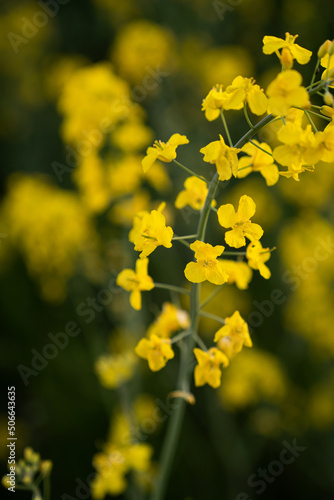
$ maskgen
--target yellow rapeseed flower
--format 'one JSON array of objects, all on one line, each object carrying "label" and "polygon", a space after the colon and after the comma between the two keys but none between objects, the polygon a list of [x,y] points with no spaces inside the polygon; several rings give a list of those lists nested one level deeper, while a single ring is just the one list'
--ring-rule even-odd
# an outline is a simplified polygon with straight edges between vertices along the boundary
[{"label": "yellow rapeseed flower", "polygon": [[202,386],[207,383],[214,388],[220,387],[221,381],[221,370],[220,365],[223,365],[225,367],[229,365],[229,361],[226,355],[221,351],[217,348],[213,347],[206,352],[198,348],[194,348],[194,353],[197,359],[198,363],[195,368],[194,374],[196,386]]},{"label": "yellow rapeseed flower", "polygon": [[240,149],[227,146],[222,136],[220,134],[220,140],[211,142],[205,147],[201,148],[200,152],[204,154],[204,161],[213,164],[215,164],[221,181],[228,180],[232,177],[232,173],[236,178],[237,174],[238,164],[238,159],[237,154],[240,150]]},{"label": "yellow rapeseed flower", "polygon": [[179,145],[188,144],[189,141],[185,135],[181,135],[177,133],[171,136],[169,140],[165,143],[161,141],[155,141],[154,145],[148,148],[146,152],[146,156],[143,158],[142,163],[143,169],[145,173],[151,168],[157,159],[158,159],[164,162],[170,162],[176,158],[176,149]]},{"label": "yellow rapeseed flower", "polygon": [[145,212],[137,215],[134,219],[134,225],[129,234],[129,239],[135,246],[135,250],[140,252],[140,258],[143,259],[152,253],[158,246],[162,245],[169,249],[172,245],[173,231],[171,227],[166,225],[166,220],[163,214],[161,213],[165,206],[165,203],[162,203],[157,210],[153,210],[150,212]]},{"label": "yellow rapeseed flower", "polygon": [[147,334],[149,336],[154,333],[156,335],[160,337],[169,338],[174,333],[181,329],[185,329],[189,328],[190,324],[190,319],[188,313],[184,310],[177,307],[171,303],[167,302],[163,304],[162,311],[154,322],[150,326],[148,329]]},{"label": "yellow rapeseed flower", "polygon": [[255,214],[256,206],[252,198],[244,194],[239,201],[238,211],[236,213],[232,204],[221,205],[218,210],[218,218],[219,224],[223,227],[233,229],[225,233],[225,240],[228,245],[232,247],[239,248],[246,244],[245,236],[246,237],[251,240],[259,240],[263,234],[263,230],[260,225],[251,222],[251,217]]},{"label": "yellow rapeseed flower", "polygon": [[278,146],[274,149],[273,154],[274,159],[284,166],[288,167],[288,171],[279,173],[286,177],[292,177],[298,181],[300,173],[311,168],[305,165],[311,165],[319,162],[325,152],[329,151],[329,147],[324,149],[321,142],[326,138],[322,133],[314,134],[309,124],[304,130],[300,123],[294,122],[288,122],[277,132],[277,137],[279,141],[283,142],[283,145]]},{"label": "yellow rapeseed flower", "polygon": [[144,338],[140,340],[135,349],[136,354],[143,359],[147,359],[149,367],[153,372],[158,371],[162,369],[166,364],[168,360],[174,358],[174,352],[172,348],[170,339],[158,337],[157,335],[153,334],[148,338]]},{"label": "yellow rapeseed flower", "polygon": [[[239,164],[237,176],[239,178],[245,177],[252,172],[260,172],[265,179],[268,186],[274,185],[278,181],[279,177],[278,169],[274,162],[270,146],[266,143],[260,143],[254,139],[253,143],[248,143],[243,146],[241,150],[249,156],[244,156],[239,159]],[[259,149],[260,146],[263,150]],[[263,151],[264,149],[267,153]]]},{"label": "yellow rapeseed flower", "polygon": [[252,278],[252,271],[248,265],[244,262],[224,259],[218,259],[219,264],[224,271],[228,274],[229,278],[227,282],[229,284],[235,283],[237,287],[241,290],[247,289],[250,282]]},{"label": "yellow rapeseed flower", "polygon": [[202,111],[205,111],[205,116],[208,121],[212,121],[218,118],[220,114],[220,110],[224,108],[224,104],[227,98],[226,93],[223,89],[223,85],[218,85],[213,87],[205,98],[202,103]]},{"label": "yellow rapeseed flower", "polygon": [[243,346],[252,347],[252,342],[249,333],[248,326],[244,319],[240,315],[239,311],[235,311],[232,316],[225,318],[225,325],[220,328],[216,333],[214,338],[214,342],[218,342],[218,347],[230,358],[231,358],[242,350]]},{"label": "yellow rapeseed flower", "polygon": [[[195,176],[191,176],[186,179],[184,183],[185,189],[180,192],[177,197],[175,203],[175,208],[181,209],[187,205],[191,206],[194,210],[201,210],[203,207],[207,196],[208,190],[207,183]],[[215,206],[216,204],[215,200],[212,201],[212,206]]]},{"label": "yellow rapeseed flower", "polygon": [[146,259],[137,259],[136,264],[136,271],[129,269],[125,269],[118,274],[117,278],[116,283],[127,291],[131,292],[130,297],[130,303],[133,308],[137,310],[141,310],[141,291],[148,291],[154,288],[154,283],[151,277],[147,273],[148,265],[149,261],[146,257]]},{"label": "yellow rapeseed flower", "polygon": [[[295,41],[298,35],[291,35],[287,31],[285,35],[285,40],[274,36],[265,36],[263,39],[263,54],[271,54],[275,52],[278,57],[281,61],[287,58],[287,52],[290,53],[290,57],[293,59],[296,59],[299,64],[307,64],[312,56],[312,52],[302,47],[295,43]],[[283,49],[281,53],[279,53],[279,49]]]},{"label": "yellow rapeseed flower", "polygon": [[245,103],[247,102],[252,113],[258,115],[262,115],[267,111],[268,101],[263,89],[261,89],[259,85],[255,84],[255,80],[252,78],[246,78],[238,75],[233,81],[231,85],[226,88],[224,107],[226,110],[233,109],[237,110],[242,109]]},{"label": "yellow rapeseed flower", "polygon": [[280,115],[285,116],[290,108],[294,106],[304,108],[308,108],[310,104],[307,90],[301,85],[302,81],[302,76],[295,70],[287,70],[279,74],[269,85],[267,89],[267,94],[269,98],[268,107],[268,111],[274,115]]},{"label": "yellow rapeseed flower", "polygon": [[228,274],[220,267],[217,257],[222,254],[224,250],[224,246],[218,245],[214,247],[208,243],[206,243],[197,240],[189,246],[195,253],[196,262],[191,262],[187,264],[184,273],[188,280],[194,283],[200,283],[207,280],[214,284],[220,285],[228,281]]},{"label": "yellow rapeseed flower", "polygon": [[246,252],[247,257],[249,266],[255,270],[259,270],[261,276],[266,279],[269,279],[271,275],[270,269],[264,264],[270,259],[271,253],[269,248],[263,248],[260,241],[254,241],[248,245]]}]

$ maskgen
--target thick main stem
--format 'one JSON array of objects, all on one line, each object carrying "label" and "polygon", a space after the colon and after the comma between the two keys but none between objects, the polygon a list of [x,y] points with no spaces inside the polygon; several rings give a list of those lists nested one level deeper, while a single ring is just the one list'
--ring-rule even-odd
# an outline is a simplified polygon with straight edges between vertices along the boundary
[{"label": "thick main stem", "polygon": [[[162,450],[160,462],[160,474],[154,491],[150,500],[162,500],[165,494],[178,443],[186,408],[186,401],[179,398],[177,408],[173,408],[173,412],[170,418]],[[200,284],[192,284],[190,299],[191,330],[192,334],[183,341],[181,345],[181,360],[178,380],[177,389],[184,392],[189,392],[190,380],[192,374],[191,359],[192,352],[195,344],[195,337],[197,333],[200,306],[199,302],[200,288]],[[198,223],[197,238],[202,241],[204,240],[206,228],[211,206],[219,181],[218,174],[216,173],[210,184],[206,200]]]}]

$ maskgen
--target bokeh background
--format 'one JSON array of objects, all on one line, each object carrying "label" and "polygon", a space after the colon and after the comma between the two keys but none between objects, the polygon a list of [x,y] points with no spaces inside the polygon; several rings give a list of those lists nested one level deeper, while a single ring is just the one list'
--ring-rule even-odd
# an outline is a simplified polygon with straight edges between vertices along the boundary
[{"label": "bokeh background", "polygon": [[[143,177],[139,161],[154,139],[167,140],[173,132],[186,133],[191,145],[180,147],[179,160],[199,173],[206,170],[199,149],[223,133],[219,122],[206,122],[200,102],[215,83],[229,84],[236,75],[253,76],[264,89],[280,69],[276,57],[262,55],[262,37],[268,35],[299,34],[299,44],[315,52],[325,39],[333,39],[333,3],[323,0],[248,0],[232,1],[176,0],[167,2],[132,0],[70,0],[45,16],[36,17],[49,2],[3,0],[0,5],[2,90],[0,100],[1,149],[0,262],[2,409],[0,416],[2,473],[6,473],[7,386],[17,386],[17,455],[29,445],[53,461],[52,500],[76,494],[78,482],[86,484],[94,471],[92,460],[107,439],[111,423],[124,404],[123,390],[114,386],[115,369],[101,367],[101,357],[111,352],[128,353],[170,297],[164,290],[145,295],[143,311],[135,313],[128,308],[128,296],[114,287],[115,276],[124,266],[132,267],[136,255],[127,239],[133,213],[166,199],[168,219],[178,233],[191,233],[198,217],[192,209],[175,212],[172,206],[186,176],[171,165],[161,165]],[[220,185],[219,202],[234,203],[246,192],[257,202],[257,221],[265,230],[264,245],[277,247],[269,262],[273,277],[268,282],[255,274],[248,290],[227,286],[208,310],[226,316],[238,309],[252,326],[254,349],[243,351],[224,372],[222,387],[216,391],[208,387],[195,390],[197,404],[188,408],[167,498],[203,500],[257,498],[259,486],[250,486],[248,478],[277,459],[286,441],[306,448],[265,487],[263,498],[333,498],[334,492],[334,313],[333,309],[334,165],[322,164],[313,173],[302,173],[300,183],[282,177],[275,187],[267,187],[263,178],[256,174]],[[129,372],[134,376],[127,384],[131,405],[135,400],[142,419],[166,403],[166,396],[175,386],[177,360],[155,375],[148,371],[146,363],[129,357]],[[159,249],[150,260],[150,273],[157,282],[179,283],[189,256],[185,248]],[[44,368],[22,377],[17,366],[32,368],[32,358],[50,342],[50,335],[65,331],[73,321],[80,331]],[[161,424],[143,432],[145,440],[153,446],[156,461],[166,426]],[[233,139],[237,140],[248,129],[242,116],[232,110],[227,117]],[[208,320],[202,323],[202,332],[209,340],[217,325]],[[315,65],[315,55],[309,65],[300,69],[307,83]],[[110,118],[111,132],[101,134],[101,121]],[[274,142],[274,131],[268,130],[260,139]],[[214,240],[220,237],[218,227],[208,234]],[[31,498],[27,492],[17,492],[22,499]],[[145,498],[145,493],[137,493],[132,498]]]}]

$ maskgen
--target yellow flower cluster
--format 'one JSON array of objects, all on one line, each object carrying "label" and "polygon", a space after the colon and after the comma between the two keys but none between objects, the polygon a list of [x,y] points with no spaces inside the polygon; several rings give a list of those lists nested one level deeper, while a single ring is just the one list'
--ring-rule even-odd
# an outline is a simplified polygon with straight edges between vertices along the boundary
[{"label": "yellow flower cluster", "polygon": [[[41,481],[44,481],[51,473],[53,465],[50,460],[41,460],[40,454],[36,452],[30,447],[26,447],[23,451],[23,458],[18,460],[14,465],[9,465],[9,474],[2,477],[2,484],[12,492],[15,491],[15,487],[25,489],[34,492],[34,497],[37,499],[42,497],[38,487]],[[14,475],[11,473],[14,469]]]},{"label": "yellow flower cluster", "polygon": [[140,434],[140,429],[142,422],[147,416],[147,411],[142,411],[143,404],[152,411],[152,405],[146,401],[136,403],[131,410],[134,423],[134,427],[129,426],[129,420],[124,413],[117,413],[113,418],[108,441],[103,447],[102,451],[96,454],[93,458],[93,465],[97,472],[91,484],[92,495],[94,499],[98,500],[102,499],[107,495],[118,495],[124,492],[127,487],[127,475],[131,470],[136,478],[138,487],[140,483],[141,476],[147,474],[151,475],[151,458],[153,451],[152,447],[148,444],[139,442],[136,438],[136,433]]},{"label": "yellow flower cluster", "polygon": [[41,176],[28,176],[19,174],[12,177],[9,182],[8,193],[1,208],[1,216],[8,225],[8,232],[10,236],[11,244],[21,252],[25,260],[29,273],[39,282],[42,294],[45,299],[52,301],[62,300],[66,294],[66,281],[74,273],[77,259],[85,250],[90,248],[96,236],[87,213],[75,194],[68,191],[61,190],[50,182],[48,178]]}]

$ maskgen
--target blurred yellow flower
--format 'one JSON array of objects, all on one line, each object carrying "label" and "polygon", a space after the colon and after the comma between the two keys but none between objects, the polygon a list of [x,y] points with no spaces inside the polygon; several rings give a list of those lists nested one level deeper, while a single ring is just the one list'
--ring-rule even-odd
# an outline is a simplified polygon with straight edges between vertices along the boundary
[{"label": "blurred yellow flower", "polygon": [[272,354],[258,349],[245,350],[241,356],[236,356],[228,369],[224,374],[219,394],[224,404],[228,409],[233,410],[243,409],[250,405],[254,405],[262,400],[275,403],[279,403],[285,395],[287,387],[287,382],[285,374],[278,359]]},{"label": "blurred yellow flower", "polygon": [[145,443],[126,444],[122,443],[117,446],[112,443],[108,443],[104,446],[104,450],[93,457],[93,466],[96,468],[97,472],[91,484],[92,495],[94,499],[99,500],[103,499],[107,495],[118,495],[125,491],[127,487],[126,476],[130,470],[145,471],[149,470],[151,457],[153,451],[151,446]]},{"label": "blurred yellow flower", "polygon": [[99,378],[101,385],[107,388],[113,388],[118,387],[128,380],[132,378],[136,364],[136,358],[132,351],[126,351],[122,353],[114,355],[103,355],[98,358],[95,364],[95,370]]},{"label": "blurred yellow flower", "polygon": [[[195,176],[191,176],[186,179],[184,183],[185,189],[180,192],[177,197],[175,202],[175,206],[177,209],[181,209],[187,205],[191,206],[194,210],[201,210],[203,207],[207,196],[208,190],[207,183]],[[214,199],[212,202],[212,206],[216,206],[216,202]]]},{"label": "blurred yellow flower", "polygon": [[189,328],[190,324],[190,319],[188,313],[184,310],[177,307],[171,303],[167,302],[163,304],[162,311],[157,318],[149,327],[147,333],[149,338],[153,333],[157,336],[165,338],[169,338],[174,333],[181,329],[185,329]]},{"label": "blurred yellow flower", "polygon": [[227,356],[221,351],[217,348],[213,347],[206,352],[198,348],[194,348],[194,353],[198,362],[195,368],[194,374],[196,386],[202,386],[206,384],[206,383],[215,388],[219,387],[221,383],[221,370],[220,366],[226,367],[229,363]]},{"label": "blurred yellow flower", "polygon": [[62,127],[62,136],[65,142],[76,145],[79,155],[84,156],[89,152],[101,148],[113,127],[122,120],[129,117],[140,106],[131,102],[129,85],[114,73],[110,64],[104,62],[78,69],[71,74],[63,88],[58,103],[59,110],[64,116],[64,121]]},{"label": "blurred yellow flower", "polygon": [[191,282],[196,283],[200,283],[207,280],[214,284],[219,285],[225,283],[228,279],[228,275],[219,265],[217,257],[222,254],[224,250],[224,246],[218,245],[214,247],[211,244],[202,242],[197,240],[189,246],[195,253],[196,262],[191,262],[187,264],[184,273],[187,279]]},{"label": "blurred yellow flower", "polygon": [[165,143],[161,141],[155,141],[153,147],[148,147],[146,155],[142,161],[142,165],[145,173],[150,169],[157,159],[166,162],[170,162],[176,158],[176,149],[179,145],[188,144],[189,141],[185,135],[181,135],[177,133],[171,136],[169,140]]},{"label": "blurred yellow flower", "polygon": [[310,165],[319,162],[322,155],[321,140],[323,137],[323,133],[318,133],[314,134],[310,124],[304,129],[301,125],[292,122],[288,122],[277,132],[277,139],[285,144],[285,146],[279,146],[274,149],[273,154],[275,159],[285,166],[303,164]]},{"label": "blurred yellow flower", "polygon": [[166,364],[168,360],[174,358],[174,353],[172,348],[170,339],[166,338],[159,337],[153,333],[149,338],[144,338],[140,340],[135,349],[136,354],[143,359],[147,359],[149,367],[153,372],[158,371],[162,369]]},{"label": "blurred yellow flower", "polygon": [[137,259],[136,264],[136,271],[129,269],[125,269],[118,274],[116,282],[118,286],[122,287],[127,291],[131,292],[130,297],[130,303],[133,308],[137,310],[141,310],[141,291],[148,291],[154,289],[154,283],[151,277],[147,274],[148,264],[149,262],[147,258],[145,259]]},{"label": "blurred yellow flower", "polygon": [[221,181],[227,180],[231,178],[233,174],[236,178],[237,174],[238,164],[238,160],[237,153],[241,150],[239,149],[230,147],[226,145],[224,139],[220,134],[220,140],[211,142],[206,146],[200,149],[200,152],[204,154],[203,160],[208,163],[215,164]]},{"label": "blurred yellow flower", "polygon": [[271,275],[270,269],[264,264],[270,259],[271,253],[269,248],[263,248],[260,241],[254,241],[248,245],[246,252],[247,257],[249,266],[253,269],[259,270],[261,276],[266,279],[269,279]]},{"label": "blurred yellow flower", "polygon": [[118,125],[112,133],[112,140],[113,144],[126,153],[131,153],[136,152],[141,150],[151,142],[153,134],[152,130],[141,122],[138,118],[134,118]]},{"label": "blurred yellow flower", "polygon": [[162,78],[168,76],[175,65],[176,55],[175,40],[172,32],[160,25],[145,19],[124,23],[117,33],[115,40],[112,46],[112,60],[121,75],[135,85],[140,84],[143,90],[147,93],[152,92],[158,88],[161,82]]},{"label": "blurred yellow flower", "polygon": [[124,199],[121,199],[115,203],[109,212],[109,217],[113,224],[127,227],[131,227],[133,224],[134,217],[138,214],[142,212],[147,212],[150,208],[150,197],[149,193],[145,190],[139,190],[141,191],[136,191],[132,197]]},{"label": "blurred yellow flower", "polygon": [[237,174],[237,178],[244,178],[252,172],[260,172],[265,179],[268,186],[275,185],[279,178],[278,167],[274,164],[274,160],[272,155],[272,151],[270,147],[267,143],[260,143],[254,139],[253,143],[248,143],[240,149],[248,155],[246,156],[242,156],[239,160],[239,164]]},{"label": "blurred yellow flower", "polygon": [[256,208],[255,202],[248,195],[243,195],[239,201],[238,211],[236,213],[232,204],[228,204],[220,206],[217,213],[219,224],[223,227],[227,228],[231,227],[232,230],[225,232],[225,240],[228,245],[232,247],[239,248],[246,244],[245,236],[246,237],[251,240],[258,240],[262,237],[263,233],[262,227],[250,221],[251,217],[255,214]]},{"label": "blurred yellow flower", "polygon": [[252,278],[252,271],[250,267],[244,262],[224,259],[218,259],[220,267],[227,273],[228,279],[227,283],[231,284],[235,283],[237,287],[241,290],[247,289],[250,282]]},{"label": "blurred yellow flower", "polygon": [[82,204],[76,194],[67,190],[62,190],[52,184],[46,176],[39,175],[31,176],[16,174],[9,179],[8,190],[1,207],[1,217],[10,232],[10,241],[22,254],[29,272],[39,283],[43,297],[50,301],[62,301],[66,295],[66,282],[74,273],[77,265],[85,251],[96,243],[97,237],[86,209]]},{"label": "blurred yellow flower", "polygon": [[106,170],[102,160],[95,151],[82,159],[81,163],[74,169],[72,177],[79,189],[82,201],[88,210],[94,213],[99,213],[106,209],[111,200],[111,190],[108,184]]},{"label": "blurred yellow flower", "polygon": [[302,81],[302,76],[295,70],[287,70],[279,74],[269,85],[267,89],[267,94],[269,98],[268,107],[268,111],[274,115],[280,115],[285,116],[290,108],[294,106],[304,108],[308,108],[310,105],[308,94],[306,89],[301,85]]}]

